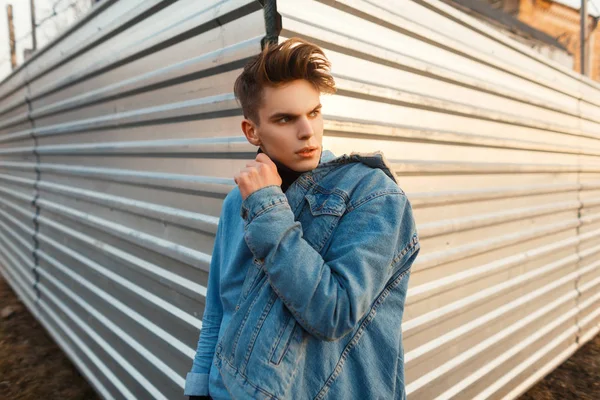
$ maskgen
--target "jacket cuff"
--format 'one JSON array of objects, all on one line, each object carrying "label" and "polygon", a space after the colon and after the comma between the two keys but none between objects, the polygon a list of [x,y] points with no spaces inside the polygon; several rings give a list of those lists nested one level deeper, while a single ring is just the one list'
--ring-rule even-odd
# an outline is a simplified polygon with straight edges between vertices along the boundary
[{"label": "jacket cuff", "polygon": [[208,386],[209,374],[203,373],[195,373],[189,372],[186,377],[184,393],[185,396],[206,396],[209,394],[208,390]]},{"label": "jacket cuff", "polygon": [[240,215],[245,221],[246,225],[250,223],[253,219],[272,208],[282,204],[287,204],[287,198],[281,189],[281,187],[277,185],[269,185],[258,190],[250,194],[242,203]]}]

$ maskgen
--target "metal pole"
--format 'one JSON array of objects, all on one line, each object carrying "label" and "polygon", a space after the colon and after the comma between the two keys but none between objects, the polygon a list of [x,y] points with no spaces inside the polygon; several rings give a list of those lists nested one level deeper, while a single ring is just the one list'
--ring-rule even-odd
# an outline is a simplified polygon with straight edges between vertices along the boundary
[{"label": "metal pole", "polygon": [[13,70],[17,67],[16,54],[16,46],[14,30],[12,5],[8,4],[7,7],[8,26],[9,34],[9,44],[10,52],[11,66]]},{"label": "metal pole", "polygon": [[36,26],[35,9],[35,2],[34,0],[30,0],[31,19],[31,23],[32,29],[31,27],[32,39],[32,51],[35,51],[37,48]]},{"label": "metal pole", "polygon": [[587,36],[587,19],[588,15],[587,6],[587,0],[581,0],[580,17],[581,22],[580,33],[580,57],[581,75],[587,75],[587,42],[586,44]]}]

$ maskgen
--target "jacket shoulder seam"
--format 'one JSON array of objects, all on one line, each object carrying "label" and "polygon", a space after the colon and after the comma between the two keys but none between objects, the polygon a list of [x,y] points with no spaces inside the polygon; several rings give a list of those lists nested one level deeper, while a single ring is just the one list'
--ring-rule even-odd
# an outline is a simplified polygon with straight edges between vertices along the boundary
[{"label": "jacket shoulder seam", "polygon": [[370,193],[354,203],[352,200],[348,206],[348,213],[358,208],[376,198],[387,195],[392,195],[397,194],[395,195],[405,196],[404,192],[398,189],[392,188],[385,189]]}]

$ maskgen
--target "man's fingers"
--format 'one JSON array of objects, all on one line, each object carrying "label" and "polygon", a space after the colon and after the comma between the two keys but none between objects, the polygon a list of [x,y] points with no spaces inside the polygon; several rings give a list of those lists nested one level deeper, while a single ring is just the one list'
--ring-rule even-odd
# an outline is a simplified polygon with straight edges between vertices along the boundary
[{"label": "man's fingers", "polygon": [[270,176],[271,172],[267,172],[266,167],[269,171],[273,171],[277,172],[276,166],[272,160],[264,153],[257,154],[256,160],[248,160],[245,168],[240,169],[238,173],[234,177],[234,181],[238,186],[250,184],[253,182],[258,183],[265,173]]},{"label": "man's fingers", "polygon": [[264,153],[260,153],[256,156],[255,160],[258,162],[259,162],[274,166],[275,165],[273,161],[271,160],[269,156],[268,156]]},{"label": "man's fingers", "polygon": [[242,171],[240,171],[234,175],[234,180],[236,183],[237,185],[243,179],[246,174],[242,174]]},{"label": "man's fingers", "polygon": [[254,175],[258,175],[258,169],[253,167],[242,168],[237,174],[234,175],[234,182],[238,185],[243,181],[248,179],[250,176]]},{"label": "man's fingers", "polygon": [[258,168],[256,167],[247,167],[240,170],[240,174],[245,173],[249,175],[250,174],[254,173],[258,173]]}]

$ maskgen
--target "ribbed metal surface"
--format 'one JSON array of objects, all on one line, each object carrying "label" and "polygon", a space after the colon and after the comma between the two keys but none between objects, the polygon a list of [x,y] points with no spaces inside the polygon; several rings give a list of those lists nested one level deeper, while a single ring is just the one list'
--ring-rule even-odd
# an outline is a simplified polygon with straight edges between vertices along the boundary
[{"label": "ribbed metal surface", "polygon": [[234,185],[232,176],[255,151],[239,133],[239,110],[232,93],[233,82],[248,58],[259,51],[266,31],[262,6],[254,0],[200,1],[121,0],[101,2],[86,19],[0,85],[0,261],[5,276],[104,399],[183,399],[184,376],[191,366],[201,324],[208,268],[222,200]]},{"label": "ribbed metal surface", "polygon": [[258,1],[244,0],[104,0],[88,16],[0,84],[0,263],[5,277],[103,398],[182,398],[185,372],[190,368],[201,323],[208,267],[223,197],[235,186],[232,177],[256,152],[239,131],[240,112],[232,94],[232,83],[247,59],[259,51],[263,38],[300,36],[322,45],[331,60],[339,94],[322,98],[326,120],[325,146],[336,154],[382,150],[395,166],[415,212],[423,250],[413,267],[403,326],[407,388],[410,399],[513,399],[546,374],[600,330],[600,87],[518,44],[437,0],[337,1],[279,0],[268,4],[266,16]]},{"label": "ribbed metal surface", "polygon": [[414,209],[423,250],[413,267],[403,326],[408,399],[513,399],[546,374],[599,331],[600,321],[600,124],[600,86],[540,56],[473,19],[436,0],[345,0],[312,2],[292,0],[278,0],[278,10],[282,17],[282,38],[300,36],[322,45],[332,63],[339,94],[323,98],[326,127],[325,146],[336,153],[383,150],[395,166]]}]

